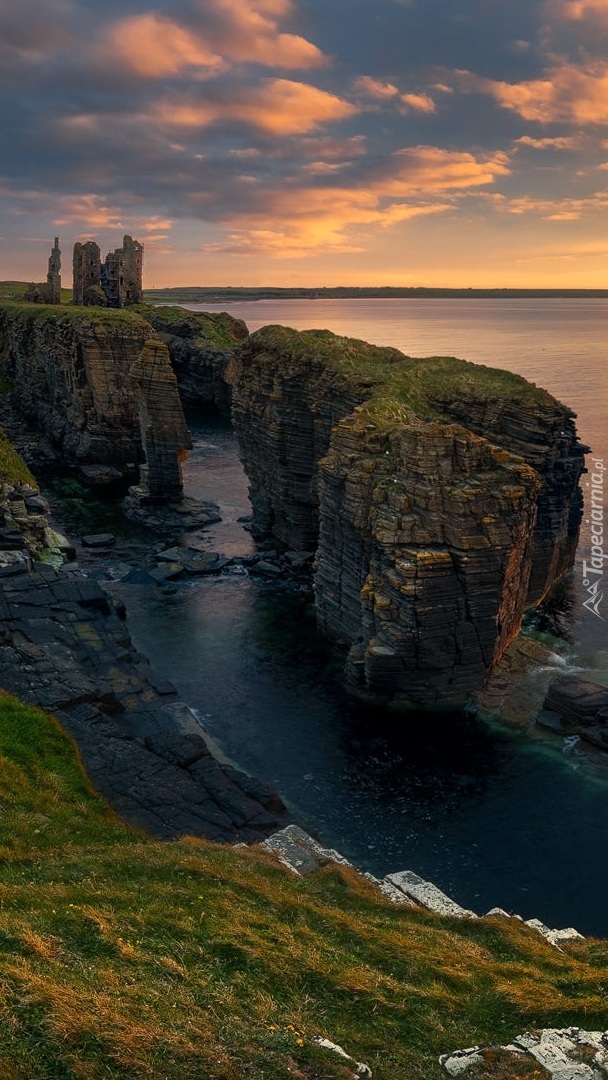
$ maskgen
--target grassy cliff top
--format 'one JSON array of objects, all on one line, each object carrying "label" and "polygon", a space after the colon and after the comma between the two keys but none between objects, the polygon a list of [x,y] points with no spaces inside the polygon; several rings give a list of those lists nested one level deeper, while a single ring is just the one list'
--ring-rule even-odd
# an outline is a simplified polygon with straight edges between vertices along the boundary
[{"label": "grassy cliff top", "polygon": [[606,974],[608,942],[578,941],[558,952],[536,933],[516,922],[447,920],[422,911],[393,907],[349,871],[329,866],[306,879],[297,879],[258,848],[236,849],[191,841],[164,843],[148,839],[120,824],[87,784],[70,743],[46,714],[0,693],[0,897],[3,906],[0,936],[0,1075],[9,1078],[98,1078],[187,1080],[283,1080],[288,1076],[311,1080],[352,1077],[352,1066],[314,1045],[311,1037],[320,1033],[371,1066],[375,1080],[441,1080],[438,1054],[475,1043],[506,1043],[523,1030],[537,1026],[607,1027]]},{"label": "grassy cliff top", "polygon": [[194,312],[175,305],[168,306],[149,304],[141,304],[134,309],[146,319],[157,331],[193,339],[196,345],[219,349],[236,347],[248,334],[246,324],[225,312]]},{"label": "grassy cliff top", "polygon": [[72,306],[68,304],[52,305],[29,303],[16,300],[0,300],[0,315],[25,319],[31,323],[43,324],[47,323],[51,324],[59,322],[78,325],[89,325],[95,327],[108,327],[117,326],[122,327],[145,328],[146,320],[137,312],[130,309],[113,309],[90,306]]},{"label": "grassy cliff top", "polygon": [[[284,357],[284,362],[320,366],[370,385],[370,403],[376,396],[397,403],[422,419],[440,418],[443,414],[442,403],[455,399],[469,398],[490,403],[499,399],[511,399],[513,403],[533,407],[537,412],[558,410],[566,415],[571,415],[570,411],[547,392],[517,374],[451,357],[412,358],[393,348],[377,346],[359,340],[336,335],[326,330],[299,331],[276,325],[260,328],[251,337],[251,349]],[[375,409],[377,420],[382,410]]]}]

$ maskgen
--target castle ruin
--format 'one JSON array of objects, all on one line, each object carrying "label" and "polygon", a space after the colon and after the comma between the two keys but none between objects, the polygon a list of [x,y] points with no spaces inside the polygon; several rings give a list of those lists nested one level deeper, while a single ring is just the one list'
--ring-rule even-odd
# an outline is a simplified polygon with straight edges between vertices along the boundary
[{"label": "castle ruin", "polygon": [[59,239],[55,236],[54,246],[51,250],[48,262],[48,269],[46,282],[31,282],[25,295],[26,301],[35,303],[54,304],[60,304],[61,300],[61,252],[59,248]]},{"label": "castle ruin", "polygon": [[108,254],[102,265],[100,250],[97,242],[75,243],[73,254],[73,304],[80,306],[99,306],[115,308],[122,308],[143,302],[142,278],[143,262],[143,245],[126,234],[123,238],[123,246]]}]

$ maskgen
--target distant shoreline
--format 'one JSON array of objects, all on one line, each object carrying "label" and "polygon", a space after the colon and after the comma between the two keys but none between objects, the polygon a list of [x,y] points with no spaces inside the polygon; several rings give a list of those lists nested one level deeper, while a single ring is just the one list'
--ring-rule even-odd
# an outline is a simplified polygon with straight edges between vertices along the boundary
[{"label": "distant shoreline", "polygon": [[154,302],[187,303],[211,303],[240,301],[314,299],[475,299],[526,299],[595,298],[608,299],[608,289],[526,289],[504,288],[479,289],[411,287],[330,287],[308,288],[260,287],[199,287],[194,286],[144,290],[145,300]]}]

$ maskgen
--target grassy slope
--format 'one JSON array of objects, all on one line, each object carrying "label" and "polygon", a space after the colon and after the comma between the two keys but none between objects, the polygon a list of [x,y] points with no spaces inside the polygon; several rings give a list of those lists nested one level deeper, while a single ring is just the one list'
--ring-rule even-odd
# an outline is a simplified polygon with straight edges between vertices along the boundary
[{"label": "grassy slope", "polygon": [[379,346],[355,339],[336,335],[327,330],[298,331],[278,325],[269,325],[251,335],[252,344],[262,343],[275,357],[278,353],[288,365],[292,359],[297,365],[318,364],[347,378],[353,378],[369,387],[369,399],[361,414],[361,423],[366,417],[380,428],[402,422],[414,417],[424,420],[444,419],[446,414],[440,402],[465,396],[490,403],[497,398],[509,398],[514,404],[533,408],[536,413],[554,412],[556,406],[568,413],[548,392],[520,376],[511,372],[451,357],[412,358],[393,348]]},{"label": "grassy slope", "polygon": [[588,941],[558,952],[527,928],[498,921],[462,922],[393,907],[348,872],[328,867],[307,880],[296,879],[260,850],[224,848],[193,841],[165,844],[147,839],[120,824],[87,786],[69,742],[45,714],[0,696],[0,1075],[7,1080],[141,1077],[198,1080],[350,1077],[353,1069],[310,1042],[317,1032],[338,1042],[373,1068],[375,1080],[433,1080],[443,1075],[436,1061],[439,1053],[477,1042],[505,1042],[528,1026],[574,1024],[607,1028],[608,944]]}]

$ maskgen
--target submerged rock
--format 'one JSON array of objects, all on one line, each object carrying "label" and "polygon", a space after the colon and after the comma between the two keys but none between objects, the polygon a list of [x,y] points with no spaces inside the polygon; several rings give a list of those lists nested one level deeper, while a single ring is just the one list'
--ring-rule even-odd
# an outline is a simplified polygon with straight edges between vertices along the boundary
[{"label": "submerged rock", "polygon": [[544,702],[543,711],[539,714],[537,723],[565,735],[577,734],[584,740],[604,750],[608,750],[608,688],[588,680],[572,675],[565,675],[555,680],[550,687]]}]

